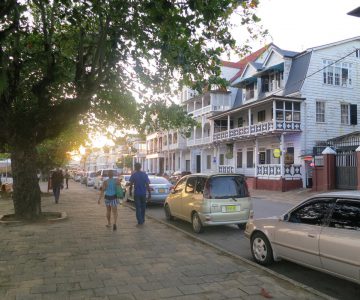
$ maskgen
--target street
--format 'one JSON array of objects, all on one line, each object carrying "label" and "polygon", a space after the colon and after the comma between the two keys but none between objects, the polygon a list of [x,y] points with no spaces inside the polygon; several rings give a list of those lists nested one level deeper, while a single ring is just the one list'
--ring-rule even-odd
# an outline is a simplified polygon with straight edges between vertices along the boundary
[{"label": "street", "polygon": [[[287,277],[311,287],[334,298],[341,299],[359,299],[360,291],[360,286],[354,283],[320,272],[286,261],[282,261],[269,266],[270,269]],[[243,236],[243,231],[238,229],[235,225],[211,227],[206,227],[203,233],[199,235],[192,232],[191,224],[180,220],[170,221],[170,223],[194,236],[203,239],[249,260],[253,261],[250,250],[249,241]],[[271,202],[257,198],[253,198],[254,214],[256,218],[269,217],[282,214],[294,205],[280,202]],[[167,221],[162,206],[158,205],[148,205],[147,214],[166,223]]]}]

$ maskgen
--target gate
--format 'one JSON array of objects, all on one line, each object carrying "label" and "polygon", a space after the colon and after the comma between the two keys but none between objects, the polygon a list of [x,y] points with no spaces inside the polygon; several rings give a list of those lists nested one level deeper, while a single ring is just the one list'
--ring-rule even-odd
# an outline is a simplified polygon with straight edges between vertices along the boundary
[{"label": "gate", "polygon": [[357,159],[356,152],[351,150],[347,151],[343,151],[336,154],[336,189],[357,189]]}]

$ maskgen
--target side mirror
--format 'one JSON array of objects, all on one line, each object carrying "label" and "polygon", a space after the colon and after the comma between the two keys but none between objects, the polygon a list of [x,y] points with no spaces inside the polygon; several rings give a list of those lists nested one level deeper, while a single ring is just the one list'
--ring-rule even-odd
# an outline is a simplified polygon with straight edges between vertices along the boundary
[{"label": "side mirror", "polygon": [[289,214],[285,214],[278,219],[281,221],[285,221],[285,222],[289,220]]}]

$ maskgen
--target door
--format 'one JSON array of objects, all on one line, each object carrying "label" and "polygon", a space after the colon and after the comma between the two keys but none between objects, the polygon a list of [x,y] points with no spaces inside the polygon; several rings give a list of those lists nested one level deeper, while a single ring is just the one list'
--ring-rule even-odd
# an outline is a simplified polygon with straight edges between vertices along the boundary
[{"label": "door", "polygon": [[356,155],[357,155],[355,151],[344,151],[336,154],[336,189],[351,189],[355,190],[357,187],[357,159]]},{"label": "door", "polygon": [[168,197],[167,202],[170,208],[171,213],[172,215],[177,217],[181,217],[181,212],[184,193],[185,191],[186,177],[181,179],[180,179],[174,189]]},{"label": "door", "polygon": [[197,209],[194,204],[195,204],[195,191],[197,179],[197,176],[189,176],[186,183],[180,211],[183,218],[189,221],[191,221],[191,215],[192,211]]},{"label": "door", "polygon": [[274,243],[276,252],[279,256],[302,264],[320,268],[321,264],[319,254],[319,244],[320,234],[333,201],[332,199],[320,198],[316,198],[308,201],[297,208],[288,215],[287,221],[279,221],[279,222],[274,233]]},{"label": "door", "polygon": [[320,249],[320,256],[323,268],[329,271],[354,280],[360,283],[360,200],[339,199],[336,203],[329,221],[329,226],[324,228],[321,234],[319,247]]},{"label": "door", "polygon": [[201,155],[196,155],[196,172],[199,173],[201,172]]}]

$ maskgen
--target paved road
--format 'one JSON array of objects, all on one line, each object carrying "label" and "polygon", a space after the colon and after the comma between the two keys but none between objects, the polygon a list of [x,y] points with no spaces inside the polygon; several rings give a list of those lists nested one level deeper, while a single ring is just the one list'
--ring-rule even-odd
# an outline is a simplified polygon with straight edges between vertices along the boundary
[{"label": "paved road", "polygon": [[[87,189],[79,184],[71,184],[69,190],[62,191],[59,204],[54,203],[53,197],[42,197],[42,211],[67,211],[68,219],[58,222],[0,225],[0,299],[11,300],[27,299],[52,300],[57,299],[66,300],[93,299],[116,300],[120,299],[139,300],[167,299],[178,300],[231,299],[263,299],[270,295],[274,299],[317,299],[326,298],[306,287],[291,282],[259,267],[202,243],[201,242],[148,217],[144,226],[136,226],[135,212],[128,207],[119,206],[119,214],[118,231],[113,231],[105,227],[105,206],[97,204],[97,197],[93,189]],[[11,200],[0,199],[0,213],[10,214],[12,210]]]},{"label": "paved road", "polygon": [[[282,261],[268,267],[271,269],[287,277],[307,285],[332,297],[339,299],[360,299],[360,286],[356,284],[319,272],[298,265],[290,262]],[[190,224],[179,220],[169,222],[172,224],[194,235],[221,247],[228,251],[232,252],[245,258],[253,261],[249,246],[249,241],[243,236],[243,231],[232,225],[228,226],[207,227],[202,235],[198,235],[194,234]],[[255,217],[259,218],[280,215],[293,206],[293,204],[286,203],[279,201],[271,201],[254,198],[253,204]],[[158,205],[149,205],[147,212],[150,215],[167,223],[162,207]]]}]

